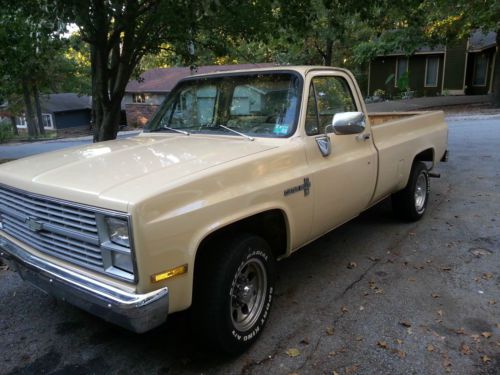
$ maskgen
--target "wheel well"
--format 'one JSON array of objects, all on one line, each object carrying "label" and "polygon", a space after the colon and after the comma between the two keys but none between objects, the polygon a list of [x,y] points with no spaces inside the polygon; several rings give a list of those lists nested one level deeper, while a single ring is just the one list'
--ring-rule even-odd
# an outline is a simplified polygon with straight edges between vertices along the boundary
[{"label": "wheel well", "polygon": [[434,150],[431,148],[428,149],[421,152],[415,156],[414,161],[421,161],[434,162]]},{"label": "wheel well", "polygon": [[286,253],[287,245],[287,231],[285,215],[281,210],[277,209],[263,212],[230,224],[208,235],[201,243],[198,249],[195,260],[195,269],[199,264],[202,257],[210,252],[211,245],[234,233],[243,232],[254,234],[263,238],[270,246],[275,257],[278,258]]}]

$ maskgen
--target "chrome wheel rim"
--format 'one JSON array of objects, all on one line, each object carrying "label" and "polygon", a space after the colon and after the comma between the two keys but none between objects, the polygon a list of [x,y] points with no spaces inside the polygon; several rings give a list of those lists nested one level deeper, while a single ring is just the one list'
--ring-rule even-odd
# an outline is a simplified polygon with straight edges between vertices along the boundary
[{"label": "chrome wheel rim", "polygon": [[427,177],[425,173],[421,172],[418,177],[416,183],[415,192],[414,194],[415,208],[418,213],[422,213],[424,211],[427,195]]},{"label": "chrome wheel rim", "polygon": [[258,259],[250,259],[240,266],[234,279],[233,285],[231,289],[230,313],[233,325],[238,331],[243,332],[252,328],[257,321],[264,307],[267,288],[267,276],[264,264]]}]

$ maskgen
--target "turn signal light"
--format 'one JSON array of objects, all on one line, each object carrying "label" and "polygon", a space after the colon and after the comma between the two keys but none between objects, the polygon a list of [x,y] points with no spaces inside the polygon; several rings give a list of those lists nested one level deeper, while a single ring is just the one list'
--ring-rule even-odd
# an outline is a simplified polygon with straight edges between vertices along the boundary
[{"label": "turn signal light", "polygon": [[154,283],[162,281],[173,277],[176,276],[187,273],[188,268],[188,264],[184,264],[184,265],[156,274],[152,275],[150,280]]}]

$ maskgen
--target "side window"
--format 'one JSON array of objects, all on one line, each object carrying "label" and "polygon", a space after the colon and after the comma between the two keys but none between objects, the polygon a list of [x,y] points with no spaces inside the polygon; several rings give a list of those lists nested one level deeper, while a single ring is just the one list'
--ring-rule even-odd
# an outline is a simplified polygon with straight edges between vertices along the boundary
[{"label": "side window", "polygon": [[312,82],[309,89],[309,94],[307,108],[305,126],[307,135],[315,135],[319,133],[319,126],[316,101],[315,94],[314,86]]},{"label": "side window", "polygon": [[[346,80],[341,77],[315,77],[312,81],[308,103],[306,123],[306,131],[308,135],[316,135],[324,132],[326,126],[332,123],[333,116],[337,113],[355,111],[357,110],[350,88]],[[316,128],[314,125],[313,112],[316,116]],[[310,97],[314,94],[314,98]]]}]

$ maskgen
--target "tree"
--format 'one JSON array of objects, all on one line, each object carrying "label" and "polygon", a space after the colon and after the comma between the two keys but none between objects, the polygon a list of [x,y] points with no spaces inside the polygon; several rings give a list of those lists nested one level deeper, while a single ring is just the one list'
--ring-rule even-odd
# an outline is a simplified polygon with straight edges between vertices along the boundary
[{"label": "tree", "polygon": [[261,32],[259,26],[263,7],[269,3],[265,0],[255,0],[251,2],[228,1],[222,2],[217,1],[131,0],[55,0],[62,11],[79,26],[82,39],[90,44],[93,110],[95,119],[94,134],[94,141],[110,140],[116,138],[119,124],[121,103],[128,82],[142,58],[147,54],[158,53],[165,43],[171,45],[184,62],[195,64],[195,54],[189,52],[188,45],[195,45],[202,31],[211,30],[211,47],[216,48],[221,40],[226,40],[232,35],[251,35]]},{"label": "tree", "polygon": [[23,97],[29,136],[34,136],[44,131],[39,98],[40,89],[42,81],[49,82],[47,78],[55,54],[62,46],[61,36],[64,31],[63,24],[59,18],[55,7],[48,2],[44,1],[27,0],[20,3],[14,3],[6,1],[0,1],[0,46],[0,76],[2,80],[2,89],[4,96],[9,97],[14,102],[15,96],[18,95]]}]

